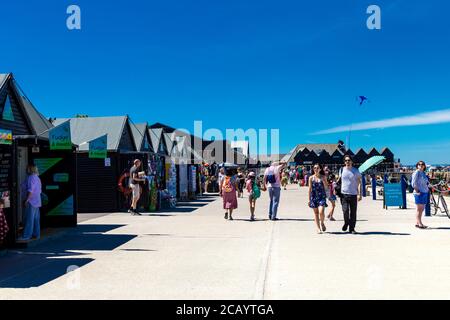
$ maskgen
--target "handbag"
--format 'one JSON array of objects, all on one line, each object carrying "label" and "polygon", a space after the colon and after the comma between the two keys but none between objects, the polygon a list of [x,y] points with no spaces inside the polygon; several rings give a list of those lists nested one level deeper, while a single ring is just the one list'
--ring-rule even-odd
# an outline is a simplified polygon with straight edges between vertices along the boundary
[{"label": "handbag", "polygon": [[335,192],[338,197],[342,198],[343,194],[342,196],[342,175],[343,169],[341,168],[339,176],[339,179],[336,181]]}]

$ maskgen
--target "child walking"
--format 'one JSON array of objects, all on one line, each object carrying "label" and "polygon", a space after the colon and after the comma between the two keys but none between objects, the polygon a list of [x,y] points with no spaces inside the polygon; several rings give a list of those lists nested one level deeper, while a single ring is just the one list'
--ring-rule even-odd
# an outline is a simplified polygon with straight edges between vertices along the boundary
[{"label": "child walking", "polygon": [[265,189],[261,188],[261,184],[258,180],[257,182],[256,176],[254,172],[250,172],[247,179],[246,184],[246,188],[249,194],[250,212],[251,214],[250,219],[251,221],[255,221],[255,212],[256,200],[260,197],[261,193],[262,192],[260,191]]},{"label": "child walking", "polygon": [[331,204],[331,208],[327,216],[327,218],[331,221],[335,221],[335,219],[333,216],[336,205],[336,201],[337,199],[335,193],[334,195],[334,191],[336,186],[336,178],[334,174],[330,174],[329,176],[328,183],[329,187],[327,190],[327,197]]}]

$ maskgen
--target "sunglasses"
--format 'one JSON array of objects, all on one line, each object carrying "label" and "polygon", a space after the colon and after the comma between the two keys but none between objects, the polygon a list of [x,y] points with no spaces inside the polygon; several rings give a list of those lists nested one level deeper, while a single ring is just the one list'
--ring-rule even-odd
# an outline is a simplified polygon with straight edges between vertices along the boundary
[{"label": "sunglasses", "polygon": [[425,166],[425,164],[423,163],[419,163],[418,166]]},{"label": "sunglasses", "polygon": [[350,159],[346,159],[346,160],[343,161],[345,162],[351,162],[351,160]]}]

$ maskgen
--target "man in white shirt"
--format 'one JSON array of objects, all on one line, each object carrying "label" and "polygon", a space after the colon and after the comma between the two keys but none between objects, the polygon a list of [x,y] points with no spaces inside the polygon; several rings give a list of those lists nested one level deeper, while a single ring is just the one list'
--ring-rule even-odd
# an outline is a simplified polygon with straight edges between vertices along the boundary
[{"label": "man in white shirt", "polygon": [[281,174],[284,167],[286,166],[286,162],[273,162],[270,167],[265,170],[264,177],[264,183],[268,188],[270,198],[269,213],[269,220],[278,220],[277,216],[277,212],[280,199],[281,187]]},{"label": "man in white shirt", "polygon": [[357,203],[362,199],[361,195],[362,177],[358,169],[353,167],[353,163],[352,159],[349,155],[345,155],[344,160],[345,166],[340,173],[341,173],[341,194],[342,192],[341,202],[344,218],[344,225],[342,230],[346,232],[349,227],[349,233],[356,234],[355,228],[357,219]]}]

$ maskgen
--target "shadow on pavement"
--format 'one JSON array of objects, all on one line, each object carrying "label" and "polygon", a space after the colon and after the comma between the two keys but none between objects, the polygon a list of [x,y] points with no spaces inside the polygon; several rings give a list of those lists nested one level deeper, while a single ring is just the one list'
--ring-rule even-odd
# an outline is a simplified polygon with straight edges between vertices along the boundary
[{"label": "shadow on pavement", "polygon": [[180,203],[176,206],[179,207],[197,207],[197,208],[205,206],[205,203]]},{"label": "shadow on pavement", "polygon": [[120,249],[121,251],[136,252],[154,252],[158,250],[144,249]]},{"label": "shadow on pavement", "polygon": [[[209,204],[217,199],[217,197],[211,197],[208,199],[204,199],[204,197],[201,199],[190,201],[182,202],[178,202],[176,207],[172,208],[160,209],[159,212],[164,212],[176,214],[179,213],[190,213],[200,208]],[[153,216],[159,216],[155,214],[153,214],[150,215]],[[159,215],[162,216],[168,216],[166,215]]]},{"label": "shadow on pavement", "polygon": [[[354,235],[361,235],[363,236],[370,235],[374,235],[393,236],[408,236],[412,234],[406,233],[401,233],[383,232],[373,231],[371,232],[359,232]],[[351,234],[347,232],[327,232],[327,233],[335,235],[349,235],[353,236],[353,234]]]},{"label": "shadow on pavement", "polygon": [[233,221],[238,221],[253,222],[251,223],[256,222],[262,222],[269,221],[269,219],[260,219],[256,218],[256,219],[252,221],[252,220],[249,219],[251,218],[244,219],[246,218],[233,218]]},{"label": "shadow on pavement", "polygon": [[104,233],[125,226],[123,225],[89,225],[85,224],[72,229],[57,239],[39,244],[32,248],[24,249],[11,250],[4,256],[0,258],[0,288],[24,288],[37,287],[43,285],[64,275],[68,272],[68,267],[71,271],[74,266],[79,268],[93,261],[94,259],[84,257],[87,253],[77,253],[71,251],[111,251],[135,238],[135,235],[109,234]]},{"label": "shadow on pavement", "polygon": [[293,218],[279,218],[278,221],[293,221],[306,222],[310,222],[315,220],[313,219],[309,219]]},{"label": "shadow on pavement", "polygon": [[177,206],[176,208],[171,208],[158,210],[161,212],[175,213],[189,213],[194,211],[198,209],[198,207],[183,207]]}]

